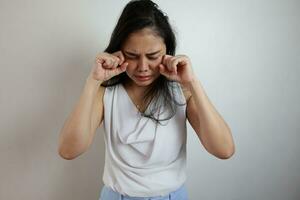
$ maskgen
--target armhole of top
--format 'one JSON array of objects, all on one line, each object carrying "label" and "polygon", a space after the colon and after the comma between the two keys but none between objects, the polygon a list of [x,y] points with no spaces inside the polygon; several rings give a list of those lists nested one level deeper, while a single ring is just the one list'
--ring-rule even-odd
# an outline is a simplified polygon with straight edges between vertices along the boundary
[{"label": "armhole of top", "polygon": [[[178,83],[179,85],[180,90],[182,97],[183,98],[185,103],[187,104],[191,96],[191,94],[189,94],[189,91],[183,87],[180,83]],[[186,96],[185,95],[187,95],[187,99]]]},{"label": "armhole of top", "polygon": [[[104,98],[106,87],[104,87],[100,85],[97,92],[98,93],[97,95],[97,99],[95,100],[100,101],[101,101],[102,109],[102,120],[100,120],[100,122],[97,126],[97,128],[101,127],[104,121],[105,112],[104,109],[105,109],[104,102]],[[100,107],[97,108],[101,109]]]},{"label": "armhole of top", "polygon": [[107,97],[107,95],[109,95],[108,91],[109,92],[108,90],[111,90],[111,87],[107,86],[106,87],[102,86],[104,87],[103,98],[102,96],[103,100],[102,98],[103,106],[105,105],[105,101]]}]

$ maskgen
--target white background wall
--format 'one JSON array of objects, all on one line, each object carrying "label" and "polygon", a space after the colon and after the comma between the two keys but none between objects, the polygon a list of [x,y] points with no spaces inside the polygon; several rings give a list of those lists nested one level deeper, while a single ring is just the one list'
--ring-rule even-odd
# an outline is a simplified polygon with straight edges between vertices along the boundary
[{"label": "white background wall", "polygon": [[[299,122],[300,114],[299,76],[300,72],[300,2],[296,0],[255,0],[251,1],[235,0],[219,1],[215,0],[185,1],[176,0],[166,1],[156,1],[169,16],[177,34],[179,44],[177,54],[187,54],[191,59],[193,67],[213,104],[231,127],[236,146],[236,154],[230,160],[220,160],[206,152],[190,126],[188,132],[188,175],[187,186],[191,200],[283,200],[300,200]],[[53,0],[49,1],[33,0],[0,0],[0,163],[0,199],[67,200],[98,199],[102,184],[102,176],[104,161],[104,149],[103,132],[99,129],[90,149],[75,160],[69,161],[61,159],[57,154],[58,136],[64,121],[77,101],[96,54],[104,49],[121,11],[127,1],[81,0]]]}]

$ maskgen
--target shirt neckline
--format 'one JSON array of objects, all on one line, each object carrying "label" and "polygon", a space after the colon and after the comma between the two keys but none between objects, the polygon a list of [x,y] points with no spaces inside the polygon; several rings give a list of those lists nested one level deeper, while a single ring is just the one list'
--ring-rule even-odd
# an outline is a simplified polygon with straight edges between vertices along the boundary
[{"label": "shirt neckline", "polygon": [[[142,113],[136,106],[136,105],[133,101],[129,95],[127,91],[122,83],[120,83],[121,87],[128,99],[130,103],[138,113]],[[151,103],[147,106],[147,107],[143,113],[144,113],[148,110],[149,106]]]}]

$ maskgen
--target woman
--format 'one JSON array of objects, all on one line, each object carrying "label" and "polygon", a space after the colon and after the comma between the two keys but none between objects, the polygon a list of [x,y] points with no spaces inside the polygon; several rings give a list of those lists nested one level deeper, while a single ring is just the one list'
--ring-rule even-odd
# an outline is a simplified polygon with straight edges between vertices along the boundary
[{"label": "woman", "polygon": [[103,178],[104,186],[101,191],[100,200],[135,199],[161,199],[184,200],[188,199],[187,191],[185,186],[186,176],[186,118],[188,120],[208,152],[221,159],[226,159],[232,156],[234,152],[234,144],[230,129],[222,118],[211,104],[200,83],[193,72],[190,59],[185,55],[175,55],[176,40],[167,16],[151,0],[139,0],[129,2],[124,9],[112,34],[110,42],[104,52],[96,55],[95,64],[86,80],[85,86],[77,104],[62,128],[59,144],[59,154],[66,159],[73,159],[85,152],[92,142],[96,130],[103,122],[106,152]]}]

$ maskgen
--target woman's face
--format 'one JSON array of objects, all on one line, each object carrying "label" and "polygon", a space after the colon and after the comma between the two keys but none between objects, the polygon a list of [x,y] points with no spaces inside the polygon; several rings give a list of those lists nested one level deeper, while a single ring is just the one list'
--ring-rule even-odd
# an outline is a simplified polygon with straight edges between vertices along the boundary
[{"label": "woman's face", "polygon": [[153,81],[160,76],[159,69],[159,64],[161,63],[163,55],[167,54],[166,53],[166,47],[162,37],[157,36],[150,28],[145,28],[140,31],[130,34],[121,49],[124,55],[125,60],[128,64],[126,71],[127,74],[134,83],[139,86],[147,86],[153,82]]}]

